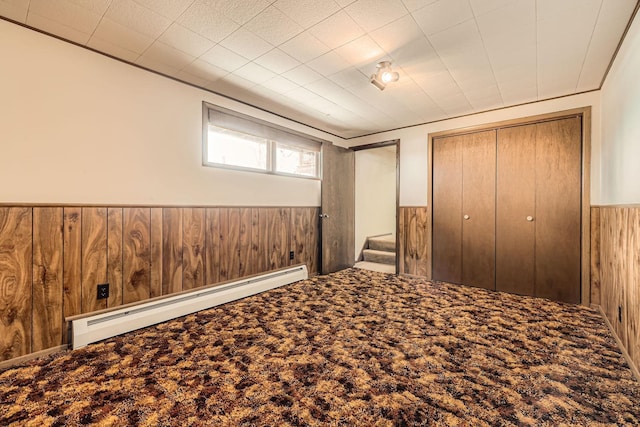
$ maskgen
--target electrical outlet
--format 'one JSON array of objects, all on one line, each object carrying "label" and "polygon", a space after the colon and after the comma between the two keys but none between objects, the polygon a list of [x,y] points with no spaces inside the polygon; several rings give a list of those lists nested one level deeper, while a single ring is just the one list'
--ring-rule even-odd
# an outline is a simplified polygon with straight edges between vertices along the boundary
[{"label": "electrical outlet", "polygon": [[294,260],[295,254],[294,256],[294,251],[290,251],[289,255],[289,259],[292,260]]},{"label": "electrical outlet", "polygon": [[622,308],[620,305],[618,308],[618,319],[621,324],[622,321]]},{"label": "electrical outlet", "polygon": [[97,299],[105,299],[109,297],[109,285],[110,284],[107,283],[103,284],[98,284],[97,287]]}]

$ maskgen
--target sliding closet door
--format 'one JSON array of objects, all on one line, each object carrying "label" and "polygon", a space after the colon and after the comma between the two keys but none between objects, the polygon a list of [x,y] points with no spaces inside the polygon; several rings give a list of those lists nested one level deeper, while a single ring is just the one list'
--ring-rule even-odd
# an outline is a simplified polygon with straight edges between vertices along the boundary
[{"label": "sliding closet door", "polygon": [[536,177],[536,253],[535,259],[536,296],[567,302],[580,303],[581,252],[581,117],[570,118],[537,124]]},{"label": "sliding closet door", "polygon": [[462,176],[462,283],[487,289],[495,289],[495,219],[496,153],[496,130],[490,130],[461,136],[463,165]]},{"label": "sliding closet door", "polygon": [[536,124],[499,129],[497,147],[497,169],[496,274],[496,290],[524,295],[535,295],[535,260],[534,253],[535,249],[536,183],[535,163],[536,155]]},{"label": "sliding closet door", "polygon": [[432,279],[455,283],[462,283],[462,220],[461,216],[462,208],[462,141],[460,136],[453,136],[435,139],[433,145],[433,179],[432,184],[433,198],[432,273]]}]

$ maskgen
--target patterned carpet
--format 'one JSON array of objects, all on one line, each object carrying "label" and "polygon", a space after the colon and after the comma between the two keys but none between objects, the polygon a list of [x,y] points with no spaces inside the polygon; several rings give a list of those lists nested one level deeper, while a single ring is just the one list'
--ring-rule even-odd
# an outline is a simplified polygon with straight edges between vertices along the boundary
[{"label": "patterned carpet", "polygon": [[65,426],[84,425],[211,426],[373,426],[640,425],[640,384],[634,379],[599,313],[584,307],[354,269],[327,276],[321,276],[86,347],[35,360],[26,365],[0,372],[0,425]]}]

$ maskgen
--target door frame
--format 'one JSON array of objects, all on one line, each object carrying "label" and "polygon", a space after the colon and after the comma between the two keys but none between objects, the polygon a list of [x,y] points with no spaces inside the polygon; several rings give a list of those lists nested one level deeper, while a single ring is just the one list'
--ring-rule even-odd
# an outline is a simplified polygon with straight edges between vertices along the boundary
[{"label": "door frame", "polygon": [[[580,288],[581,294],[581,305],[591,305],[591,279],[590,275],[591,261],[591,222],[590,199],[591,147],[591,106],[578,108],[513,119],[430,133],[428,134],[427,161],[427,200],[428,206],[427,213],[430,226],[430,236],[426,239],[427,245],[427,251],[429,262],[432,267],[433,228],[433,143],[435,138],[446,136],[451,136],[477,132],[485,130],[497,129],[556,120],[569,117],[577,116],[581,118],[582,129],[581,154],[581,280]],[[433,268],[429,269],[428,279],[432,280],[431,273]]]},{"label": "door frame", "polygon": [[395,218],[396,239],[395,246],[396,253],[395,274],[399,274],[399,264],[400,260],[399,245],[400,241],[399,238],[400,234],[399,223],[399,217],[400,211],[399,204],[400,182],[400,139],[392,139],[394,140],[389,140],[357,146],[351,147],[351,150],[357,151],[380,148],[390,146],[396,146],[396,195]]}]

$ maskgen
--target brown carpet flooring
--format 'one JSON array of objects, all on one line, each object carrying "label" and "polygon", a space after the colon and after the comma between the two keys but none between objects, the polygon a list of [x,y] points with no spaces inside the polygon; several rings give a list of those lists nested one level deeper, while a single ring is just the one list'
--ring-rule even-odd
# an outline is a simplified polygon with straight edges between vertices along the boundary
[{"label": "brown carpet flooring", "polygon": [[565,425],[640,425],[640,384],[635,381],[600,315],[592,309],[559,303],[354,269],[327,276],[321,276],[86,347],[35,360],[26,365],[0,372],[0,425],[67,426],[79,425],[218,426],[251,426],[320,425],[339,426],[444,425],[448,426]]}]

